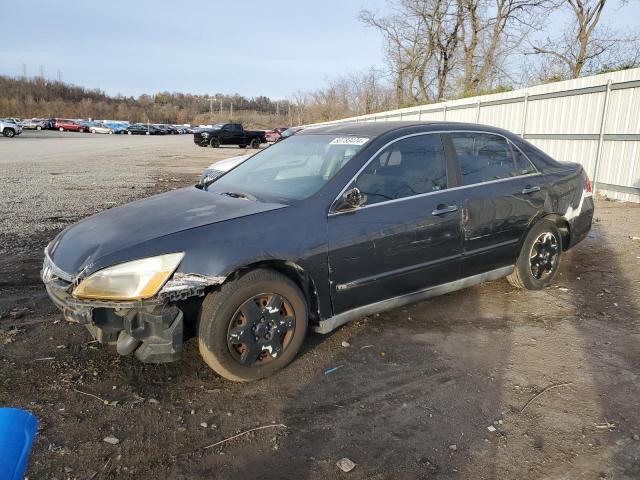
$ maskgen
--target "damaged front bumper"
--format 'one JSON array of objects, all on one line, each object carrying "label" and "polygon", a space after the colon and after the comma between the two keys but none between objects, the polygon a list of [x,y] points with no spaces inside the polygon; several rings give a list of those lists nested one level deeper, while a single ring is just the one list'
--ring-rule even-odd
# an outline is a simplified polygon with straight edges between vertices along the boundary
[{"label": "damaged front bumper", "polygon": [[148,363],[162,363],[176,360],[183,349],[184,315],[177,302],[193,297],[203,297],[207,287],[224,282],[224,277],[209,277],[176,273],[154,298],[137,301],[106,301],[77,299],[71,293],[77,282],[69,275],[56,268],[46,254],[41,276],[49,296],[56,306],[61,310],[68,321],[83,324],[97,341],[103,344],[115,345],[118,353],[122,355],[134,353],[140,361]]}]

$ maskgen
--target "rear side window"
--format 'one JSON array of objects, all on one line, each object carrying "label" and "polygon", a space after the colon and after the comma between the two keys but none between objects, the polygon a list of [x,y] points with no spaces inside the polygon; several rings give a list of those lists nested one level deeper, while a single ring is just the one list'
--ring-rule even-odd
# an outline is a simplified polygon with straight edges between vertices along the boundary
[{"label": "rear side window", "polygon": [[367,205],[443,190],[447,187],[446,165],[443,147],[439,135],[429,134],[411,137],[397,141],[386,148],[372,160],[357,178],[356,185],[365,196]]},{"label": "rear side window", "polygon": [[527,158],[505,138],[500,136],[486,133],[451,133],[450,135],[457,155],[462,174],[463,186],[535,173],[535,168]]}]

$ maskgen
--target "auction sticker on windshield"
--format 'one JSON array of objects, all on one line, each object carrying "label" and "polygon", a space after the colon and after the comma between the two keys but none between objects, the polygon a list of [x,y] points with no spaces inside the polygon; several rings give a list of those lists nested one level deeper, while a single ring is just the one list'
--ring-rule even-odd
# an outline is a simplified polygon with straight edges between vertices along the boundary
[{"label": "auction sticker on windshield", "polygon": [[355,145],[360,146],[365,144],[369,139],[365,137],[337,137],[329,143],[332,145]]}]

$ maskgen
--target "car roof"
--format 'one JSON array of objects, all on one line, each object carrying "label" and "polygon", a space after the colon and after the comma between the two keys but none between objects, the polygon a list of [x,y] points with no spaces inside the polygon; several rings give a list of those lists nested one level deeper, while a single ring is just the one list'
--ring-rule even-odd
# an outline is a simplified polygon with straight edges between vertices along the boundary
[{"label": "car roof", "polygon": [[424,127],[423,131],[461,130],[478,131],[478,130],[503,134],[510,132],[491,126],[472,123],[452,122],[441,121],[437,122],[415,121],[381,121],[377,122],[352,122],[318,126],[309,126],[296,135],[316,135],[320,134],[339,135],[359,135],[371,137],[376,137],[392,131],[398,130],[409,129],[415,130],[415,127]]}]

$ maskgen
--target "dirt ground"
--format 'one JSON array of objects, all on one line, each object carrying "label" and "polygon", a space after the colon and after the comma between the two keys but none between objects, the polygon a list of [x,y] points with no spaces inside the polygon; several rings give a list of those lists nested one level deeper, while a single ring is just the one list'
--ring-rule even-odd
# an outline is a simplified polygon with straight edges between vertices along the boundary
[{"label": "dirt ground", "polygon": [[[230,479],[317,479],[321,478],[396,479],[462,478],[467,479],[640,479],[640,227],[640,206],[599,200],[593,232],[583,243],[563,256],[561,271],[553,287],[539,292],[518,291],[504,281],[492,282],[352,323],[328,335],[310,334],[298,359],[271,379],[249,384],[233,384],[218,377],[200,361],[195,341],[189,341],[182,361],[164,365],[146,365],[98,346],[83,327],[66,323],[46,298],[38,276],[44,246],[61,227],[85,215],[140,197],[188,183],[213,160],[240,153],[239,149],[204,149],[193,146],[189,137],[145,138],[26,134],[0,143],[0,405],[27,408],[41,421],[28,470],[29,479],[213,478]],[[340,472],[334,463],[345,456],[358,465],[349,473]],[[270,426],[210,448],[205,447],[261,425]],[[110,435],[120,440],[115,446],[102,440]]]}]

